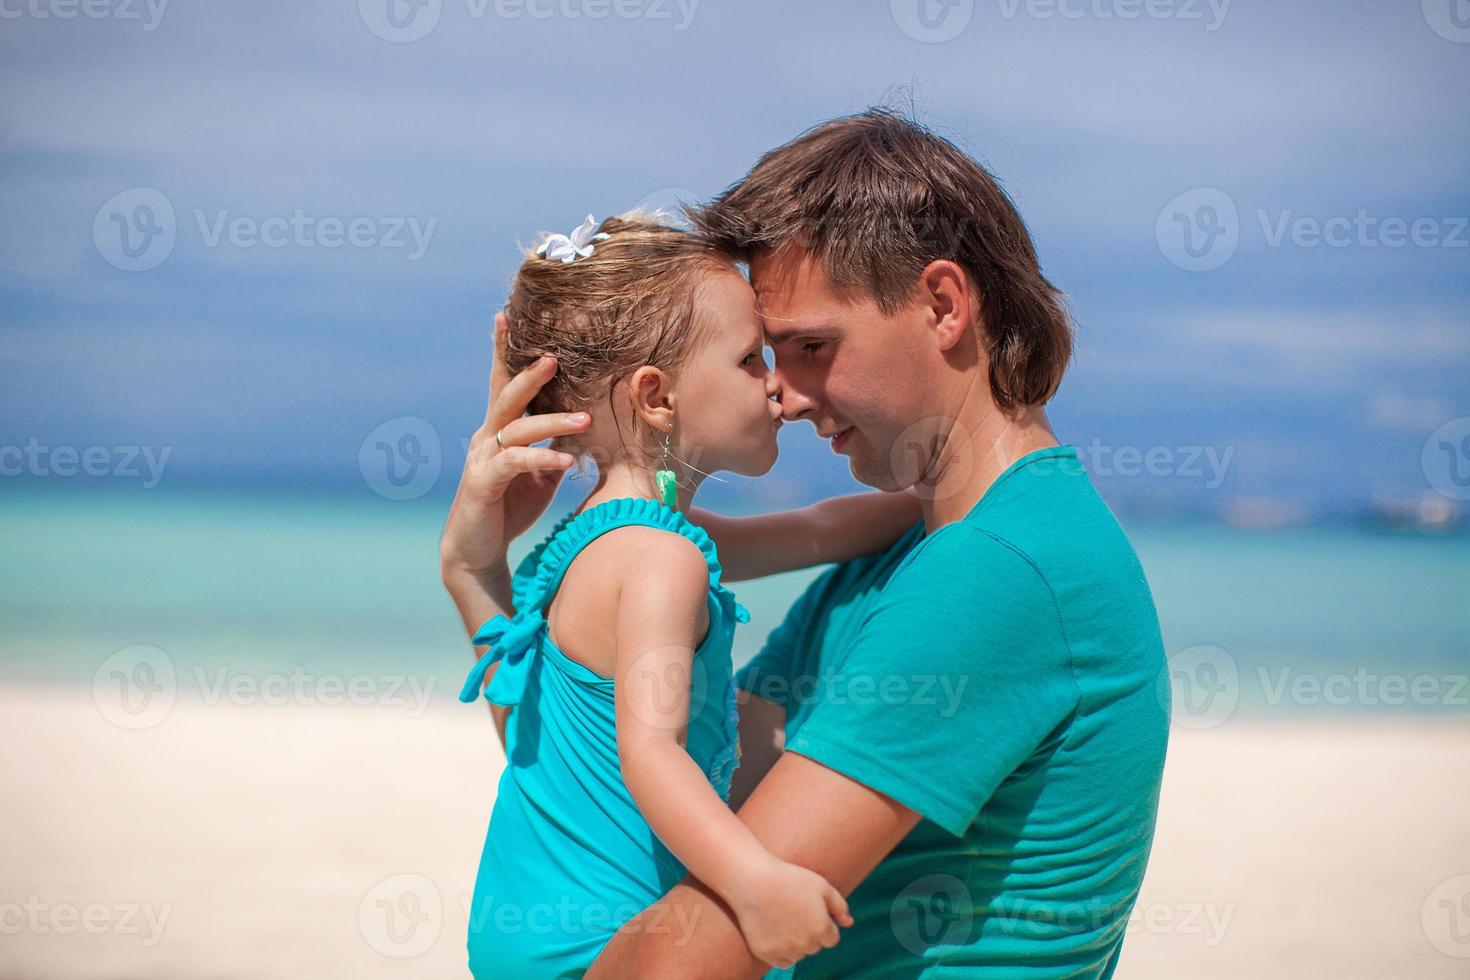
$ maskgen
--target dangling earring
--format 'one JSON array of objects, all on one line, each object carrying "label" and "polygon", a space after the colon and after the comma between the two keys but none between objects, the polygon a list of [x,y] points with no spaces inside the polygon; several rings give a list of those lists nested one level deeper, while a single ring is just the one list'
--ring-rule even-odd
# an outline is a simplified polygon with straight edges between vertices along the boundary
[{"label": "dangling earring", "polygon": [[663,453],[660,466],[655,475],[656,483],[663,505],[671,509],[676,509],[677,495],[677,480],[674,471],[669,468],[670,440],[673,427],[671,423],[663,442]]}]

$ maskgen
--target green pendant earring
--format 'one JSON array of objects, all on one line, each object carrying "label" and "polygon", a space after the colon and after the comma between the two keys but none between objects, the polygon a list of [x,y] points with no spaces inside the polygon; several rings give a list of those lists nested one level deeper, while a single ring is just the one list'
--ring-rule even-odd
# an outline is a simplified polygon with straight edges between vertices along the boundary
[{"label": "green pendant earring", "polygon": [[663,454],[660,467],[655,473],[656,483],[663,505],[671,509],[676,509],[677,495],[677,481],[674,471],[669,468],[670,442],[672,427],[671,425],[663,444]]}]

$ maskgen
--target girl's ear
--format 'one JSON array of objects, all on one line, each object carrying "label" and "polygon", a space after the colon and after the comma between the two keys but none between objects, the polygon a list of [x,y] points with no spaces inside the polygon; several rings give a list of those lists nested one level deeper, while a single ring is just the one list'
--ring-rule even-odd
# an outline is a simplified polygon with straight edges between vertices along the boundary
[{"label": "girl's ear", "polygon": [[630,377],[628,382],[629,392],[635,414],[654,430],[661,432],[668,431],[673,422],[674,412],[671,378],[662,370],[649,364],[637,369]]}]

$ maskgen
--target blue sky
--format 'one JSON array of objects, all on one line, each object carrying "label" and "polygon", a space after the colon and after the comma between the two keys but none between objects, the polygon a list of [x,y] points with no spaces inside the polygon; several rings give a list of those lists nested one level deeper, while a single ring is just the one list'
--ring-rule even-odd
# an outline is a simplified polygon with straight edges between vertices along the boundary
[{"label": "blue sky", "polygon": [[[490,322],[518,260],[516,243],[642,202],[711,195],[739,177],[760,153],[825,118],[896,100],[981,159],[1005,182],[1032,228],[1048,275],[1067,292],[1080,330],[1077,360],[1051,413],[1061,436],[1085,450],[1112,498],[1218,510],[1240,496],[1289,497],[1316,513],[1431,489],[1421,454],[1432,432],[1470,415],[1470,112],[1470,4],[1165,0],[976,0],[790,4],[683,0],[337,0],[331,4],[93,2],[98,17],[74,16],[64,0],[6,0],[0,31],[0,446],[169,447],[167,481],[361,487],[368,434],[431,431],[440,441],[436,494],[451,490],[458,446],[482,414]],[[803,425],[782,432],[783,460],[766,482],[734,481],[712,492],[783,502],[846,486],[845,466]],[[169,231],[173,244],[152,269],[167,234],[134,259],[121,250],[118,221]],[[1128,449],[1160,459],[1157,474],[1133,477],[1112,460]]]}]

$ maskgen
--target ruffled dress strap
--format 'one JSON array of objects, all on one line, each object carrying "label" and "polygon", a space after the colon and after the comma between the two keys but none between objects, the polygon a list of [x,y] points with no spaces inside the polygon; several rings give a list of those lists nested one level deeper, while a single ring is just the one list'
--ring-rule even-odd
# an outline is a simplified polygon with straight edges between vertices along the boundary
[{"label": "ruffled dress strap", "polygon": [[[487,699],[504,707],[521,703],[536,655],[547,629],[543,608],[555,593],[575,556],[600,535],[619,527],[635,525],[656,527],[679,533],[699,547],[707,562],[710,588],[729,617],[739,623],[749,622],[749,613],[720,582],[721,569],[715,543],[703,529],[691,523],[685,515],[654,500],[642,498],[618,498],[563,518],[519,567],[513,583],[514,616],[496,615],[482,625],[473,638],[474,646],[490,646],[472,668],[458,697],[465,703],[473,702],[482,688]],[[483,680],[491,665],[501,663],[487,688]]]}]

